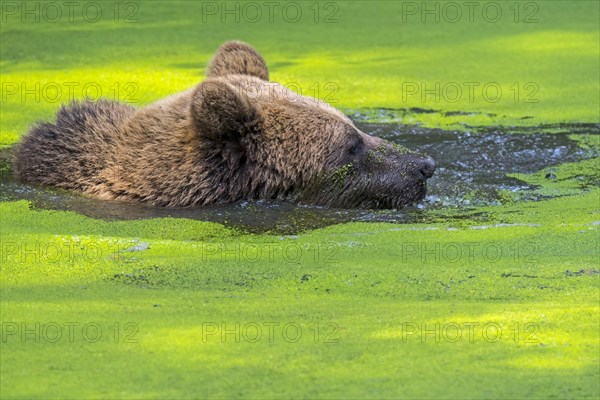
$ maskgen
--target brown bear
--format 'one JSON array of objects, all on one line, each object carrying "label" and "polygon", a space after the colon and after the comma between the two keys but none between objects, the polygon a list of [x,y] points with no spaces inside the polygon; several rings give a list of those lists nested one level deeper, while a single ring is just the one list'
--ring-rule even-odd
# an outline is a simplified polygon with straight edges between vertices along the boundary
[{"label": "brown bear", "polygon": [[245,43],[234,41],[222,45],[208,67],[207,79],[193,88],[140,108],[108,100],[74,102],[59,109],[55,123],[41,122],[31,128],[16,149],[15,172],[18,179],[29,183],[55,186],[107,199],[114,199],[160,206],[179,207],[226,203],[254,199],[278,199],[307,204],[346,208],[398,208],[418,201],[425,196],[427,180],[435,170],[434,160],[361,132],[346,115],[324,102],[300,95],[279,84],[270,82],[266,62],[254,49]]}]

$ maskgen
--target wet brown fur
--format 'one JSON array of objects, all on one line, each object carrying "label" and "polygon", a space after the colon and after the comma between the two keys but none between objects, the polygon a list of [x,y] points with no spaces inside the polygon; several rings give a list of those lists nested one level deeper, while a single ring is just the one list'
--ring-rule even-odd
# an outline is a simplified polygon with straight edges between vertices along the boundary
[{"label": "wet brown fur", "polygon": [[107,100],[75,102],[60,108],[55,123],[41,122],[31,128],[16,149],[15,173],[18,179],[31,183],[60,187],[103,198],[145,203],[158,206],[189,206],[233,202],[246,199],[282,199],[320,205],[347,207],[400,207],[424,197],[426,179],[432,172],[432,160],[393,147],[388,143],[360,132],[345,115],[323,102],[299,95],[276,83],[268,82],[268,70],[262,57],[249,45],[239,42],[228,42],[220,48],[208,68],[207,79],[195,87],[141,108]]}]

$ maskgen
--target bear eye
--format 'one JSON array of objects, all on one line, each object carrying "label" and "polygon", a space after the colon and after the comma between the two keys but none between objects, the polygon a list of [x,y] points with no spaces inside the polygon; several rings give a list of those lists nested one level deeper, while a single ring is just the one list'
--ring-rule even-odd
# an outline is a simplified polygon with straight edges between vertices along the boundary
[{"label": "bear eye", "polygon": [[348,150],[348,151],[351,156],[355,156],[359,154],[361,151],[364,145],[363,141],[360,139],[359,138]]}]

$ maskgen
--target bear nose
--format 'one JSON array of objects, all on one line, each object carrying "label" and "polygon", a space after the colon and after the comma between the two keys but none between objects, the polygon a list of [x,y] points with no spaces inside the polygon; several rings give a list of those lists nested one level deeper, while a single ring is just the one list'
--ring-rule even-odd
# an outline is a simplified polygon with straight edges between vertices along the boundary
[{"label": "bear nose", "polygon": [[431,178],[435,172],[436,166],[434,159],[428,156],[428,157],[421,158],[418,165],[419,165],[420,171],[425,177],[426,178]]}]

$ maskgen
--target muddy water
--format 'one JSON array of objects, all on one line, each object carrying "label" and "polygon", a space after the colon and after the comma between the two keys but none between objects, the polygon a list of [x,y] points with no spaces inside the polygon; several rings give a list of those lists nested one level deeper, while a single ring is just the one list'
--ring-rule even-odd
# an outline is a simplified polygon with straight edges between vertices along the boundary
[{"label": "muddy water", "polygon": [[[400,210],[339,210],[267,201],[242,202],[229,205],[182,209],[168,209],[97,200],[57,190],[28,186],[13,180],[10,173],[3,173],[0,182],[0,201],[29,200],[35,208],[46,209],[71,210],[91,217],[111,220],[165,217],[178,217],[217,222],[252,232],[274,231],[281,233],[292,233],[333,224],[354,221],[382,221],[402,223],[431,221],[428,210],[452,207],[467,211],[476,206],[499,204],[498,190],[520,192],[525,199],[532,187],[517,179],[506,177],[507,173],[532,173],[547,167],[598,156],[591,151],[583,149],[565,133],[541,133],[530,127],[529,132],[515,133],[505,133],[491,129],[480,133],[458,132],[400,126],[393,124],[373,124],[357,123],[360,130],[430,155],[437,161],[438,168],[433,178],[429,180],[428,196],[420,204]],[[590,125],[586,128],[579,127],[578,133],[587,132],[598,135],[598,125]]]}]

